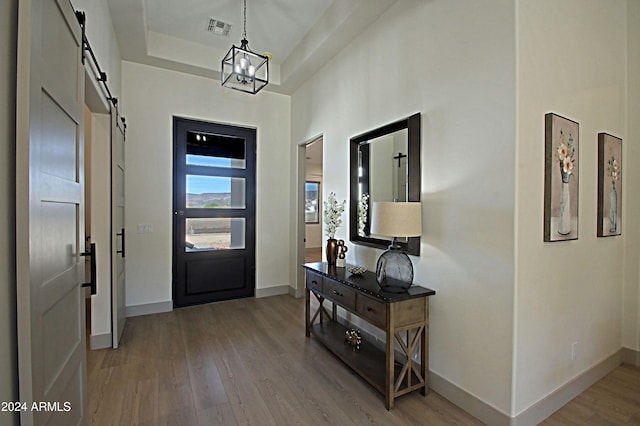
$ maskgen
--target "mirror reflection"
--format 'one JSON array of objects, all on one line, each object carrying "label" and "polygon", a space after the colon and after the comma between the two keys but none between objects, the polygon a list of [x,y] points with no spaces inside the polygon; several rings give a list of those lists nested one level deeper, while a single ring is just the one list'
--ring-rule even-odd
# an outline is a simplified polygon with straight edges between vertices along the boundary
[{"label": "mirror reflection", "polygon": [[[353,243],[386,249],[392,240],[390,236],[370,234],[371,208],[374,202],[397,202],[420,201],[420,113],[404,119],[378,128],[351,139],[351,185],[350,208],[350,236]],[[419,254],[419,237],[397,240],[409,254]]]},{"label": "mirror reflection", "polygon": [[[404,129],[361,143],[358,148],[359,181],[358,190],[358,198],[362,200],[364,195],[370,207],[373,202],[388,201],[406,202],[408,198],[408,149],[408,129]],[[369,232],[369,220],[364,220],[364,215],[360,214],[363,219],[358,231],[358,236],[370,236],[383,239],[392,240],[386,236],[378,236]]]}]

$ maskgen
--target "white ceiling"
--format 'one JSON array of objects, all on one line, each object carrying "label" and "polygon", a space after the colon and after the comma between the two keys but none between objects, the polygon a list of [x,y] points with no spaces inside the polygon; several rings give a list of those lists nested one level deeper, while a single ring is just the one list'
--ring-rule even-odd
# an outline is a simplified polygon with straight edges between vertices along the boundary
[{"label": "white ceiling", "polygon": [[[228,50],[232,44],[239,45],[242,38],[243,26],[243,7],[242,0],[146,0],[147,26],[149,30],[224,50]],[[330,5],[333,0],[270,0],[247,0],[247,37],[253,50],[259,53],[270,52],[279,63],[290,54],[297,41],[301,40]],[[206,30],[210,17],[232,24],[229,36],[217,36]]]},{"label": "white ceiling", "polygon": [[[219,79],[220,62],[233,43],[239,47],[243,28],[243,0],[108,0],[122,59],[212,78]],[[319,67],[336,54],[363,30],[373,23],[395,0],[247,0],[247,37],[251,49],[258,53],[271,53],[273,58],[270,64],[270,83],[265,90],[290,94]],[[210,17],[232,24],[229,37],[218,36],[206,30]]]}]

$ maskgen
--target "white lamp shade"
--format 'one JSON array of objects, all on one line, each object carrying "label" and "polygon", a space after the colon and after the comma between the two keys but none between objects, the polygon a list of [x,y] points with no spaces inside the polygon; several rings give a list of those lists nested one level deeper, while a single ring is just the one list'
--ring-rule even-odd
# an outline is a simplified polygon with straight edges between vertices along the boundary
[{"label": "white lamp shade", "polygon": [[371,234],[393,237],[414,237],[421,236],[422,232],[422,215],[420,202],[374,202],[372,207],[371,230]]}]

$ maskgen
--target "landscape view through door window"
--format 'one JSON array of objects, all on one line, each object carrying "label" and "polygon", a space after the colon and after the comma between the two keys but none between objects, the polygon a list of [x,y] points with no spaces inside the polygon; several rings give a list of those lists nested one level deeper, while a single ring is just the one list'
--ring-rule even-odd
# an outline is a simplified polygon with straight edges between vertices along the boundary
[{"label": "landscape view through door window", "polygon": [[[186,194],[185,207],[191,209],[242,209],[246,208],[245,199],[245,178],[239,177],[200,175],[188,175],[186,177]],[[243,249],[245,245],[244,236],[245,222],[244,218],[219,217],[211,218],[189,218],[185,220],[186,250],[191,251],[230,249]],[[246,164],[244,157],[244,143],[234,138],[211,138],[207,143],[206,136],[197,134],[201,139],[187,147],[186,164],[211,168],[244,169]],[[203,146],[215,149],[208,149],[203,153]]]}]

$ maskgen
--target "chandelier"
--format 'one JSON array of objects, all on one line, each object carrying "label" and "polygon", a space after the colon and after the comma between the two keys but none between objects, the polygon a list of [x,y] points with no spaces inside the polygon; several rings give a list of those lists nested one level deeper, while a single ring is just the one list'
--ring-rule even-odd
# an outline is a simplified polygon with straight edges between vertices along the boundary
[{"label": "chandelier", "polygon": [[257,93],[268,84],[268,56],[262,55],[255,53],[250,49],[246,34],[246,0],[244,0],[244,16],[243,37],[239,48],[234,44],[227,53],[221,63],[221,86],[253,94]]}]

